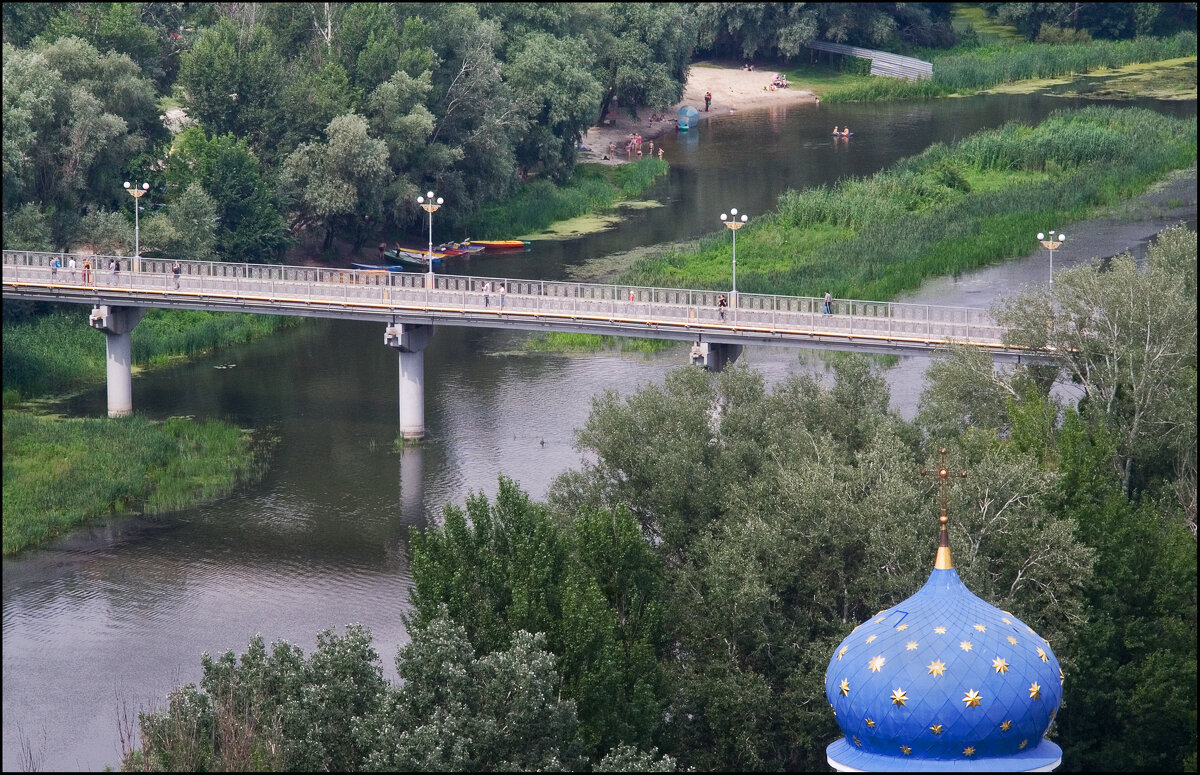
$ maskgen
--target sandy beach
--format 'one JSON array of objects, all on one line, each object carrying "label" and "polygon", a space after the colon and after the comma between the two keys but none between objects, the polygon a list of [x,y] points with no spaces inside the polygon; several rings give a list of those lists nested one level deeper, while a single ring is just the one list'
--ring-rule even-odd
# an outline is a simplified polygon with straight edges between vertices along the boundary
[{"label": "sandy beach", "polygon": [[[682,106],[691,105],[699,111],[701,121],[719,118],[733,113],[783,105],[811,104],[816,102],[816,96],[810,91],[793,87],[764,91],[763,87],[770,84],[776,71],[768,69],[748,71],[736,66],[724,66],[706,62],[692,64],[682,100],[669,108],[664,121],[654,122],[649,121],[652,111],[648,108],[639,108],[640,121],[631,120],[625,107],[620,105],[610,107],[607,125],[591,127],[580,142],[590,150],[580,150],[578,162],[585,163],[618,164],[637,160],[636,153],[631,157],[626,154],[625,147],[632,133],[639,133],[643,139],[643,151],[649,153],[648,141],[675,129],[673,120]],[[704,94],[711,91],[712,103],[709,112],[704,111]],[[614,158],[604,160],[611,142],[618,149]]]}]

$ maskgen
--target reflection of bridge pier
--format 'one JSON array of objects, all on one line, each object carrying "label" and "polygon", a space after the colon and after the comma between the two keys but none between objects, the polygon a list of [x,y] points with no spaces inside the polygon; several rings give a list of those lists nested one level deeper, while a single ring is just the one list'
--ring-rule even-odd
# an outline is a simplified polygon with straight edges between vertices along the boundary
[{"label": "reflection of bridge pier", "polygon": [[131,338],[130,333],[145,314],[145,309],[136,307],[123,307],[100,305],[93,308],[89,321],[90,325],[106,334],[108,417],[126,416],[132,413],[131,364]]},{"label": "reflection of bridge pier", "polygon": [[403,522],[410,525],[424,525],[426,516],[424,509],[424,445],[405,445],[400,454],[400,463],[399,467],[401,514]]},{"label": "reflection of bridge pier", "polygon": [[399,424],[401,437],[405,439],[422,439],[425,435],[424,410],[424,359],[423,352],[433,333],[435,327],[428,325],[398,324],[394,323],[385,329],[385,344],[396,349],[399,355]]}]

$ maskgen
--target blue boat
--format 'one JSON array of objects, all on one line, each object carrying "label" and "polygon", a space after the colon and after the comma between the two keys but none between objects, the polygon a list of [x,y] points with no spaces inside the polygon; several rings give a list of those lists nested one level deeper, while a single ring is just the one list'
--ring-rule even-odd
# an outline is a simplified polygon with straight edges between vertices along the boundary
[{"label": "blue boat", "polygon": [[403,272],[404,267],[401,265],[374,265],[358,263],[352,263],[351,267],[357,270],[374,271],[385,271],[395,273]]}]

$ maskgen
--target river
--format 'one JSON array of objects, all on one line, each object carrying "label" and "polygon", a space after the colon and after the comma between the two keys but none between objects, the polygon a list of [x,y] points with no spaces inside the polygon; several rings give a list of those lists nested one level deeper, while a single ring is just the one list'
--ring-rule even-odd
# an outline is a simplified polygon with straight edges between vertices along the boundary
[{"label": "river", "polygon": [[[243,651],[252,635],[290,641],[310,653],[320,630],[356,622],[370,627],[387,676],[395,680],[395,649],[407,640],[402,622],[410,581],[407,563],[409,528],[435,521],[446,503],[461,505],[470,491],[496,492],[498,475],[510,476],[535,498],[543,497],[554,476],[580,463],[573,432],[586,421],[593,396],[609,388],[627,394],[687,362],[685,346],[654,355],[522,353],[518,333],[462,328],[439,329],[425,355],[427,442],[398,453],[391,447],[397,432],[397,360],[378,325],[343,321],[310,321],[272,337],[134,379],[134,410],[154,418],[181,415],[221,419],[273,433],[280,439],[266,477],[218,502],[148,520],[124,519],[86,529],[60,542],[3,561],[3,767],[90,771],[120,764],[119,712],[158,705],[173,686],[200,680],[200,652]],[[617,228],[572,240],[536,242],[530,253],[450,263],[445,271],[515,277],[563,278],[598,258],[648,245],[690,239],[720,230],[719,215],[733,206],[753,217],[772,209],[780,192],[873,173],[936,142],[949,142],[1008,120],[1039,121],[1068,100],[1038,95],[993,95],[912,103],[806,106],[719,117],[697,131],[662,139],[672,173],[650,193],[662,207],[626,211]],[[933,296],[941,303],[986,306],[998,295],[1046,278],[1046,257],[1032,252],[1029,258],[957,278],[934,281],[911,297]],[[820,359],[781,348],[748,348],[743,358],[771,383],[799,370],[824,370]],[[894,408],[908,418],[914,414],[926,358],[911,356],[888,371]],[[62,404],[68,414],[99,416],[106,410],[102,387]],[[1056,270],[1091,257],[1070,242],[1055,258]],[[1137,103],[1174,115],[1195,115],[1196,103]],[[827,134],[834,125],[854,127],[856,138],[836,144]]]}]

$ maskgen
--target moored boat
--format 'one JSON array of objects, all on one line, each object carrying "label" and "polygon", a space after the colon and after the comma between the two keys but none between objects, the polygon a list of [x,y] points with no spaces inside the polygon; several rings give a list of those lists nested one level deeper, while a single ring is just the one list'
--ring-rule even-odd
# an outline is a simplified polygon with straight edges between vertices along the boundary
[{"label": "moored boat", "polygon": [[395,273],[403,272],[403,265],[376,265],[357,263],[352,262],[351,267],[357,270],[368,271],[383,271]]},{"label": "moored boat", "polygon": [[464,244],[476,245],[480,245],[490,250],[511,250],[524,249],[529,247],[531,243],[529,241],[515,240],[473,240],[469,239],[464,241]]}]

